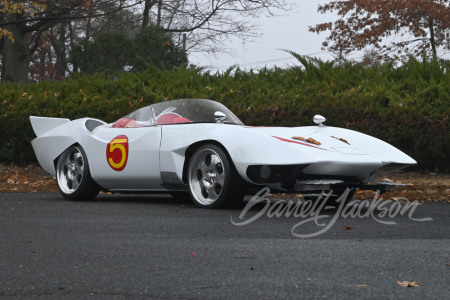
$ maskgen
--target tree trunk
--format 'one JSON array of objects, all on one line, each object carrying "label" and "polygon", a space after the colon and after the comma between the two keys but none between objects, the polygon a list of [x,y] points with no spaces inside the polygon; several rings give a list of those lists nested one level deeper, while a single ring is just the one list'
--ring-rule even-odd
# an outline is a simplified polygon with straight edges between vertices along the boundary
[{"label": "tree trunk", "polygon": [[7,38],[5,38],[5,42],[4,71],[4,75],[3,77],[4,81],[23,82],[27,81],[28,77],[28,71],[30,58],[29,56],[28,41],[26,32],[21,30],[18,26],[12,25],[6,28],[12,33],[14,38],[14,42]]},{"label": "tree trunk", "polygon": [[161,21],[162,5],[162,0],[159,0],[158,3],[157,21],[157,27],[160,28],[161,26]]},{"label": "tree trunk", "polygon": [[92,0],[89,6],[88,11],[88,16],[86,24],[85,37],[87,39],[89,39],[91,35],[91,26],[92,18],[94,11],[94,0]]},{"label": "tree trunk", "polygon": [[55,71],[56,71],[55,78],[57,80],[63,79],[65,77],[66,63],[66,50],[65,46],[66,36],[66,23],[62,22],[64,23],[59,24],[59,36],[58,40],[55,41],[54,47],[56,56],[56,60]]},{"label": "tree trunk", "polygon": [[[74,49],[74,30],[71,22],[68,23],[69,33],[70,49]],[[78,72],[78,67],[77,63],[73,61],[73,59],[71,59],[72,61],[72,72]],[[70,74],[70,69],[69,72]]]},{"label": "tree trunk", "polygon": [[432,49],[433,57],[433,59],[436,59],[437,57],[436,45],[435,41],[434,24],[433,19],[430,19],[428,24],[430,32],[430,41]]},{"label": "tree trunk", "polygon": [[39,76],[39,80],[43,79],[46,75],[46,69],[45,71],[46,61],[46,53],[44,49],[42,48],[40,55],[40,61]]},{"label": "tree trunk", "polygon": [[142,28],[143,28],[147,27],[150,23],[150,13],[151,9],[154,5],[156,2],[156,0],[145,0],[145,4],[143,14]]}]

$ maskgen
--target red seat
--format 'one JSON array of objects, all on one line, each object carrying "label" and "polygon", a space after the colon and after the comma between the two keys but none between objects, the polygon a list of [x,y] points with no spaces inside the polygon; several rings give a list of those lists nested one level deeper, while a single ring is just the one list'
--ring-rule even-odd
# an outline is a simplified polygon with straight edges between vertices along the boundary
[{"label": "red seat", "polygon": [[126,118],[121,118],[111,127],[116,128],[128,128],[143,127],[143,125],[138,124],[135,120]]},{"label": "red seat", "polygon": [[166,113],[161,115],[157,118],[156,123],[159,125],[168,124],[185,123],[190,122],[190,120],[186,118],[184,118],[179,115],[175,113]]}]

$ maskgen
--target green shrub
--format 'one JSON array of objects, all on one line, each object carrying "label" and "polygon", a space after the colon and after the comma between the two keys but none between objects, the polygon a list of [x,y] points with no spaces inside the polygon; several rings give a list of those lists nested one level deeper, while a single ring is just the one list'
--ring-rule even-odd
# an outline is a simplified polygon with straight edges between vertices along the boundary
[{"label": "green shrub", "polygon": [[417,160],[420,168],[449,171],[450,161],[449,156],[450,132],[449,128],[450,102],[450,65],[448,61],[421,62],[411,59],[398,68],[390,64],[371,67],[364,67],[358,64],[346,62],[325,62],[301,57],[302,67],[263,69],[258,72],[231,69],[221,74],[183,67],[170,71],[162,70],[140,73],[119,73],[114,76],[94,75],[75,75],[72,79],[51,83],[22,84],[6,83],[1,84],[0,109],[0,127],[4,136],[0,154],[0,161],[13,161],[17,163],[26,163],[36,161],[30,143],[34,137],[28,116],[33,115],[75,119],[88,116],[111,122],[140,107],[156,102],[182,98],[207,98],[222,102],[239,116],[247,125],[296,126],[311,125],[313,114],[320,113],[326,117],[328,125],[348,128],[369,134],[391,143]]}]

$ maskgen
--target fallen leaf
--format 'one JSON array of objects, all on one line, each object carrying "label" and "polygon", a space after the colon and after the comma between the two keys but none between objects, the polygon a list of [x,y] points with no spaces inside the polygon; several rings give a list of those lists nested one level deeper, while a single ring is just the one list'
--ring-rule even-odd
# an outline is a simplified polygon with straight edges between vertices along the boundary
[{"label": "fallen leaf", "polygon": [[195,251],[192,251],[192,256],[195,257],[196,257],[196,255]]},{"label": "fallen leaf", "polygon": [[354,227],[345,226],[341,226],[342,229],[347,230],[352,230],[353,228]]},{"label": "fallen leaf", "polygon": [[397,284],[403,287],[416,287],[420,286],[420,284],[416,282],[412,281],[401,281],[397,280]]},{"label": "fallen leaf", "polygon": [[368,285],[366,284],[356,284],[352,285],[345,285],[348,287],[368,287]]}]

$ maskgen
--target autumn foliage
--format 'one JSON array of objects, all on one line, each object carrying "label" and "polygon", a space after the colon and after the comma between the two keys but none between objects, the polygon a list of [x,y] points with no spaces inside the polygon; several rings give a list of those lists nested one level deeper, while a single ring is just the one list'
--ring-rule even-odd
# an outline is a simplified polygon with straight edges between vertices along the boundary
[{"label": "autumn foliage", "polygon": [[[47,7],[46,1],[16,1],[2,0],[0,3],[0,13],[2,16],[7,15],[5,16],[12,15],[21,15],[26,14],[31,17],[35,17],[39,13],[43,12]],[[6,28],[0,27],[0,38],[5,36],[9,39],[14,41],[13,34]]]},{"label": "autumn foliage", "polygon": [[332,31],[322,46],[330,50],[345,53],[363,49],[368,46],[374,47],[382,54],[391,54],[398,55],[403,52],[409,54],[422,55],[427,52],[436,57],[438,47],[449,49],[450,29],[450,5],[448,0],[347,0],[343,1],[332,1],[319,7],[318,11],[323,13],[336,11],[340,18],[334,22],[322,23],[310,28],[310,31],[318,33],[325,31]]}]

